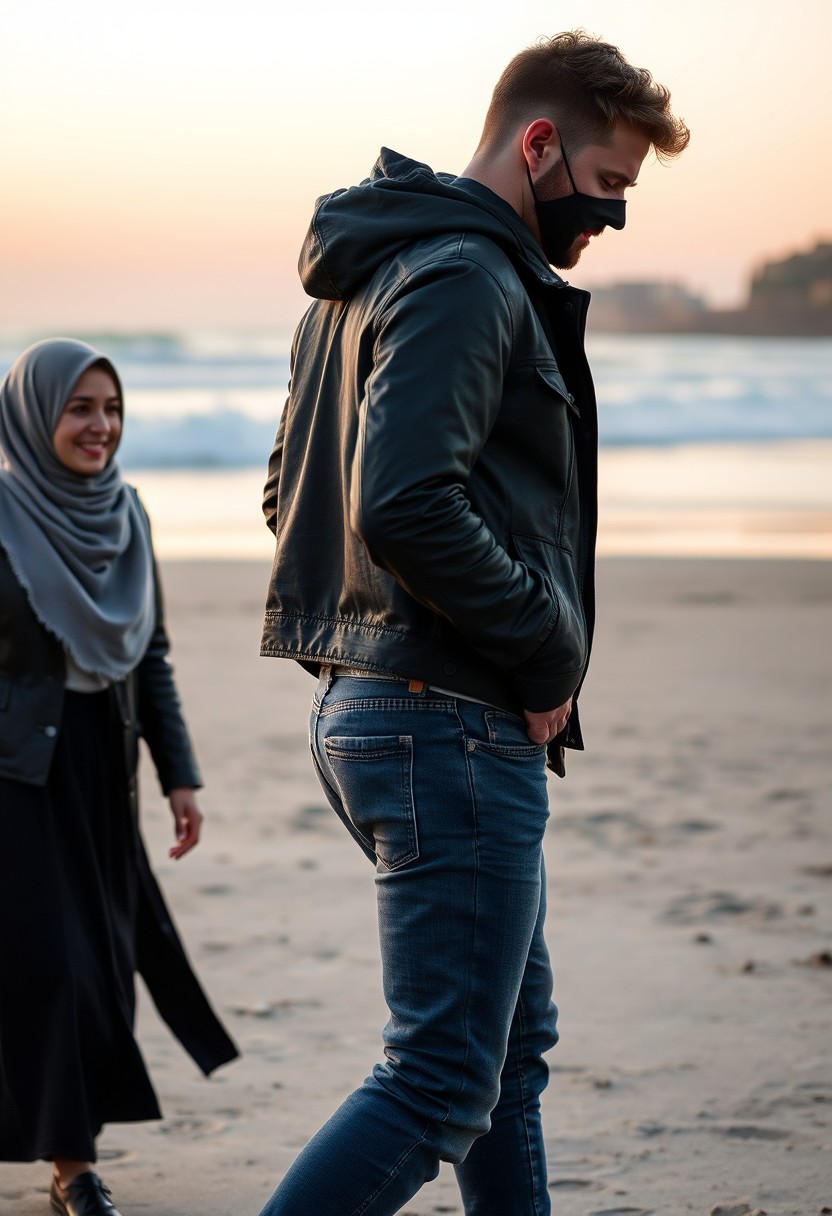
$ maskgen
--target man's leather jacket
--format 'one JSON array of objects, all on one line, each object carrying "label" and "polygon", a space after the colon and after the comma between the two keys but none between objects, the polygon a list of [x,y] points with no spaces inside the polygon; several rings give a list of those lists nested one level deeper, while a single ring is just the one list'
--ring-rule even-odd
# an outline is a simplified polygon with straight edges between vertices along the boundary
[{"label": "man's leather jacket", "polygon": [[[519,712],[553,710],[577,692],[586,670],[593,626],[597,426],[594,393],[582,344],[588,295],[570,287],[552,272],[526,225],[508,204],[478,182],[441,175],[384,149],[370,180],[318,201],[299,266],[305,289],[317,298],[301,321],[293,342],[291,387],[272,454],[264,500],[266,520],[276,537],[276,551],[266,610],[262,654],[295,658],[314,673],[326,662],[392,672]],[[560,743],[583,746],[575,713]]]}]

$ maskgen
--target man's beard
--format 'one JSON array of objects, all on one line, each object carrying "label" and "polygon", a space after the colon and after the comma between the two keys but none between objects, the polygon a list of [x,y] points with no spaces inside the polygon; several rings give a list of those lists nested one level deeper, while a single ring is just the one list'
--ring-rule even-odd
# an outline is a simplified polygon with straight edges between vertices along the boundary
[{"label": "man's beard", "polygon": [[[533,188],[536,200],[546,201],[563,197],[573,193],[573,188],[564,162],[560,161],[545,173],[541,177]],[[554,260],[547,254],[550,264],[561,270],[570,270],[578,263],[582,250],[578,237]]]},{"label": "man's beard", "polygon": [[556,269],[569,270],[573,269],[579,261],[586,247],[581,237],[578,237],[572,244],[558,261],[554,263]]},{"label": "man's beard", "polygon": [[617,229],[623,228],[625,221],[625,204],[623,200],[593,196],[576,191],[570,178],[570,191],[564,192],[564,176],[568,176],[564,161],[560,161],[534,184],[529,173],[538,224],[540,244],[550,265],[567,270],[572,269],[578,262],[591,234],[600,234],[608,224]]}]

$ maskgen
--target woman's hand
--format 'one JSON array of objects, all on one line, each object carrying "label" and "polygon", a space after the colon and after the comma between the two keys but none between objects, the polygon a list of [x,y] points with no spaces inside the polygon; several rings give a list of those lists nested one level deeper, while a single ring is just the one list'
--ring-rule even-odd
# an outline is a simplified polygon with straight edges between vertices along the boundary
[{"label": "woman's hand", "polygon": [[197,805],[195,788],[187,787],[170,789],[168,796],[175,823],[175,833],[177,844],[169,850],[169,858],[178,859],[194,847],[199,841],[203,816]]}]

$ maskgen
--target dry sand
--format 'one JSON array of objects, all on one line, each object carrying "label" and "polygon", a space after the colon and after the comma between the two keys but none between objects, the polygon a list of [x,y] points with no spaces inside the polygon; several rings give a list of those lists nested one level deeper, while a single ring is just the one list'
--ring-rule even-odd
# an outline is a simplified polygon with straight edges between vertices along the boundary
[{"label": "dry sand", "polygon": [[[567,780],[551,779],[552,819],[548,836],[549,927],[562,1032],[544,1105],[556,1216],[595,1216],[764,1211],[773,1216],[805,1216],[832,1209],[832,827],[829,812],[832,675],[832,563],[609,558],[599,567],[601,616],[592,671],[582,701],[588,753],[570,758]],[[141,996],[140,1036],[167,1117],[161,1124],[111,1126],[103,1134],[101,1168],[125,1216],[254,1216],[297,1151],[376,1059],[384,1011],[379,991],[372,869],[328,812],[311,771],[304,731],[313,680],[291,663],[257,657],[267,563],[183,562],[164,565],[175,665],[205,774],[206,833],[199,851],[177,865],[166,861],[170,819],[148,768],[143,775],[145,833],[157,870],[204,982],[245,1055],[205,1082]],[[0,1211],[17,1216],[47,1213],[48,1165],[0,1165]],[[451,1169],[406,1206],[409,1216],[462,1212]]]}]

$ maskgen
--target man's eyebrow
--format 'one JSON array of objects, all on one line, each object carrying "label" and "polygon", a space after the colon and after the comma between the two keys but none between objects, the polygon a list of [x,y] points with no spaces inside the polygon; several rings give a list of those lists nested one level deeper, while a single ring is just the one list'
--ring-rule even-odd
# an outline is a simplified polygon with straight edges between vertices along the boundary
[{"label": "man's eyebrow", "polygon": [[624,174],[618,171],[601,169],[601,175],[616,184],[622,184],[629,188],[633,188],[638,184],[636,179],[631,180]]}]

